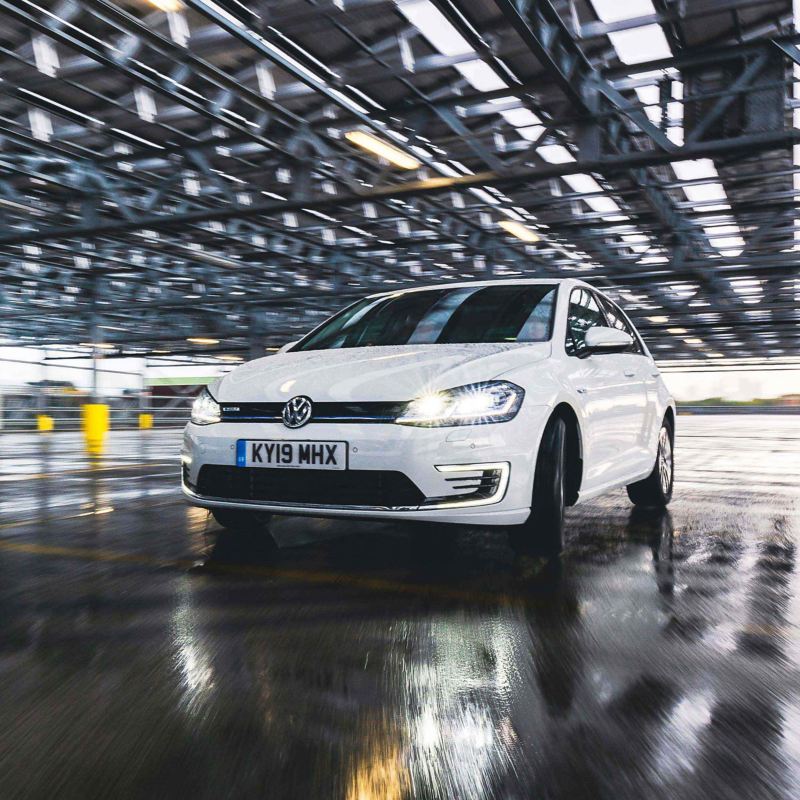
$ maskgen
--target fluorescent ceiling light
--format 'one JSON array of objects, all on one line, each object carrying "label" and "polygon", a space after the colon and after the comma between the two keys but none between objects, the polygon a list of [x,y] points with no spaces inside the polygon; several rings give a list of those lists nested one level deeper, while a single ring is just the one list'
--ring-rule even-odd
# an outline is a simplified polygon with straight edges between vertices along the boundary
[{"label": "fluorescent ceiling light", "polygon": [[189,337],[186,341],[193,344],[208,345],[213,345],[219,343],[218,339],[202,337]]},{"label": "fluorescent ceiling light", "polygon": [[534,231],[522,223],[511,220],[501,220],[497,223],[503,230],[527,243],[534,243],[540,240],[539,235]]},{"label": "fluorescent ceiling light", "polygon": [[653,316],[647,317],[648,321],[654,324],[664,324],[670,320],[667,316],[659,315],[657,316]]},{"label": "fluorescent ceiling light", "polygon": [[363,131],[353,130],[345,133],[345,138],[351,143],[384,159],[399,168],[412,170],[420,168],[420,163],[417,159],[379,138]]},{"label": "fluorescent ceiling light", "polygon": [[183,9],[183,3],[179,0],[149,0],[151,4],[160,10],[169,13],[174,13]]},{"label": "fluorescent ceiling light", "polygon": [[85,347],[89,347],[97,349],[104,349],[108,350],[116,348],[116,345],[107,343],[92,343],[83,342],[79,345]]}]

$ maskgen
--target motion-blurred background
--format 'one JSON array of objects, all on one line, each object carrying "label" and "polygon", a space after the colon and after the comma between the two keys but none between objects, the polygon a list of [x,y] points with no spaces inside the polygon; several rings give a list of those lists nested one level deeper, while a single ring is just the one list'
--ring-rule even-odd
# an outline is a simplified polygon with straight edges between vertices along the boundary
[{"label": "motion-blurred background", "polygon": [[[797,535],[800,423],[800,3],[790,0],[0,0],[0,797],[203,797],[402,798],[797,798],[800,794]],[[568,512],[568,547],[558,564],[515,561],[503,537],[472,530],[447,535],[405,526],[279,520],[267,537],[231,537],[181,500],[177,477],[181,427],[199,387],[243,361],[270,355],[361,295],[386,289],[503,277],[581,277],[607,292],[631,314],[678,401],[676,498],[669,513],[637,515],[620,493]]]},{"label": "motion-blurred background", "polygon": [[127,409],[136,395],[173,395],[246,359],[266,355],[359,295],[396,286],[519,275],[578,275],[609,291],[632,315],[682,401],[772,399],[800,392],[797,358],[798,306],[796,191],[798,162],[796,10],[788,0],[698,0],[692,2],[591,0],[515,4],[509,0],[332,0],[277,2],[182,0],[18,0],[3,3],[0,179],[2,283],[0,329],[5,428],[36,424],[31,412],[69,407],[60,389],[89,391]]}]

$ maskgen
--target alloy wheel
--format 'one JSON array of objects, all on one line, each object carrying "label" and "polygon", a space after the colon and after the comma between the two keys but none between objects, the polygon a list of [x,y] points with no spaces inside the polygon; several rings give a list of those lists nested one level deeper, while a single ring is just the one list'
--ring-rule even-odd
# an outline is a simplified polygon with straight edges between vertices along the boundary
[{"label": "alloy wheel", "polygon": [[658,457],[658,465],[661,489],[665,496],[669,493],[672,480],[673,459],[672,452],[672,445],[668,429],[662,426],[659,436]]}]

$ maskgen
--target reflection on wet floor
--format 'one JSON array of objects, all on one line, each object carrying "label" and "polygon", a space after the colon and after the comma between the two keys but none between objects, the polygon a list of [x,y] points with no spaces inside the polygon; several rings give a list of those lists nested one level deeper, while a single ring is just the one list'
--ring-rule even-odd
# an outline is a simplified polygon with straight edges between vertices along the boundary
[{"label": "reflection on wet floor", "polygon": [[800,463],[800,418],[680,417],[675,500],[668,513],[635,510],[622,492],[570,510],[568,548],[559,563],[514,558],[502,533],[282,518],[273,524],[274,537],[222,533],[201,510],[186,508],[177,493],[176,433],[112,433],[106,458],[93,464],[82,457],[77,435],[1,437],[0,500],[0,797],[21,797],[452,798],[795,798],[800,796],[800,708],[797,664],[800,611],[796,557]]}]

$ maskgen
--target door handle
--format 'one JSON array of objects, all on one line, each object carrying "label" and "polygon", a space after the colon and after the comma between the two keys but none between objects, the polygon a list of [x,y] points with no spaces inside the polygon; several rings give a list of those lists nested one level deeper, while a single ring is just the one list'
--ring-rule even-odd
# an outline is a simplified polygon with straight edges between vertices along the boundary
[{"label": "door handle", "polygon": [[624,371],[625,378],[626,377],[630,378],[635,376],[636,372],[634,370]]},{"label": "door handle", "polygon": [[652,372],[651,373],[651,377],[656,378],[657,378],[660,376],[660,372],[656,371]]},{"label": "door handle", "polygon": [[587,387],[578,387],[577,386],[576,391],[581,394],[586,394],[588,390],[587,391]]}]

